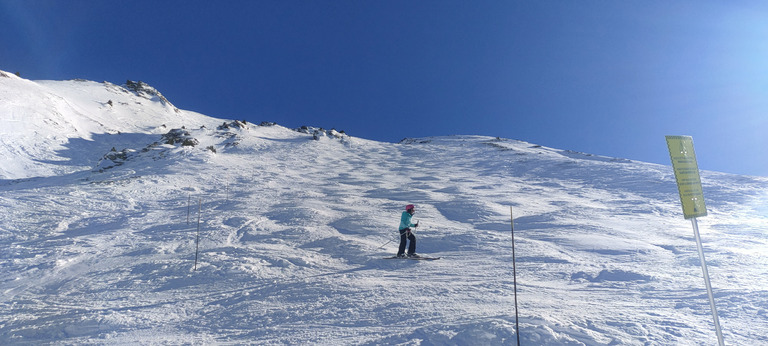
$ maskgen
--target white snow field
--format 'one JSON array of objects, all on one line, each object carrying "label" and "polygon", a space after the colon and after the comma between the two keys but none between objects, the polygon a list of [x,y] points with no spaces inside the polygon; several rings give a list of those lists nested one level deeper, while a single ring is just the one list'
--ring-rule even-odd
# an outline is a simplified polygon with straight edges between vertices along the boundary
[{"label": "white snow field", "polygon": [[[560,150],[514,140],[477,136],[451,136],[382,143],[313,128],[298,131],[271,124],[245,124],[178,109],[144,83],[130,90],[125,86],[87,81],[28,81],[0,71],[0,344],[229,344],[516,345],[510,207],[514,211],[520,335],[522,345],[716,345],[716,335],[690,222],[683,217],[671,167]],[[701,172],[709,216],[698,219],[725,341],[729,345],[768,345],[768,178],[705,172]],[[443,257],[436,261],[384,260],[396,252],[396,234],[402,209],[414,203],[418,254]],[[200,253],[195,271],[197,229]],[[663,138],[659,138],[659,150],[666,150]]]}]

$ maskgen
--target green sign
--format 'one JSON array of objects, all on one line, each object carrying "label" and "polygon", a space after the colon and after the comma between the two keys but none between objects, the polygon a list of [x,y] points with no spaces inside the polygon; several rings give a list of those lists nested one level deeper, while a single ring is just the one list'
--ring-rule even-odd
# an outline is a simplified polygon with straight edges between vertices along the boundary
[{"label": "green sign", "polygon": [[666,136],[667,143],[678,187],[684,215],[685,218],[688,219],[707,215],[698,167],[694,149],[692,136]]}]

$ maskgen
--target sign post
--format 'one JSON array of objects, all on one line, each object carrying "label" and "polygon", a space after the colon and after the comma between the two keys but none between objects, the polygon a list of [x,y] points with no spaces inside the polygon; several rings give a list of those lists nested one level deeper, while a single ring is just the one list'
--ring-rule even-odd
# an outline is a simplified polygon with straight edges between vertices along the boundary
[{"label": "sign post", "polygon": [[697,162],[694,150],[692,137],[688,136],[666,136],[667,143],[674,170],[683,209],[684,217],[688,219],[707,215],[699,173]]},{"label": "sign post", "polygon": [[694,149],[692,136],[666,136],[667,143],[676,179],[685,218],[691,220],[708,295],[719,345],[723,346],[724,343],[709,276],[697,222],[696,218],[707,215],[698,167]]}]

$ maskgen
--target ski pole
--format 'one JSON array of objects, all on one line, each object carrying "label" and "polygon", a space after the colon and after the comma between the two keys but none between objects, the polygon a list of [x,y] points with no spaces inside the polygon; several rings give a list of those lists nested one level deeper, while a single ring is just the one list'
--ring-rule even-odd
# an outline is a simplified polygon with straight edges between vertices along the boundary
[{"label": "ski pole", "polygon": [[[395,239],[392,239],[387,242],[379,247],[377,248],[380,249],[381,249],[388,244],[396,240],[397,240],[397,238],[393,238]],[[416,223],[418,226],[419,221],[418,219]],[[409,231],[412,233],[413,233],[413,230]]]},{"label": "ski pole", "polygon": [[388,244],[396,240],[396,238],[395,238],[393,239],[392,239],[387,242],[379,247],[378,249],[381,249]]}]

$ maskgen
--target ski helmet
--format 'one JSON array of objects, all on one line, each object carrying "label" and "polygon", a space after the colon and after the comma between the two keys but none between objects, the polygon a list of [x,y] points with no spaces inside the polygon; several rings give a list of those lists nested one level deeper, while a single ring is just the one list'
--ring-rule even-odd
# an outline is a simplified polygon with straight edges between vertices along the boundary
[{"label": "ski helmet", "polygon": [[406,206],[405,209],[407,211],[415,208],[416,207],[412,204],[410,204]]}]

